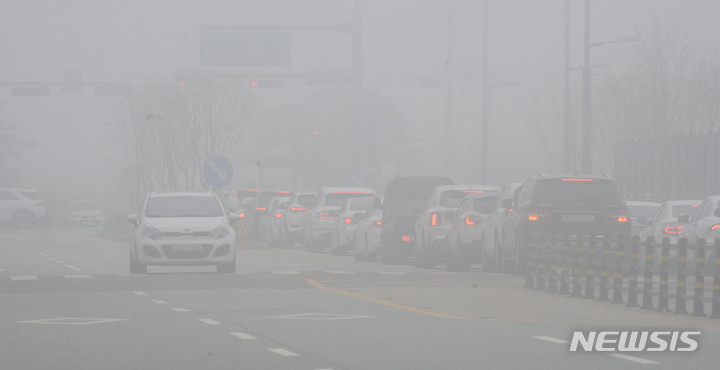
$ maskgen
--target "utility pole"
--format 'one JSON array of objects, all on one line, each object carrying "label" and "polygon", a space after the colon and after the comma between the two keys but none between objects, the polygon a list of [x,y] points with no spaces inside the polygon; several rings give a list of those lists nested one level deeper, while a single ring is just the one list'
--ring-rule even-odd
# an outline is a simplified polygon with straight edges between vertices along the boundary
[{"label": "utility pole", "polygon": [[590,53],[591,44],[590,39],[590,0],[585,0],[584,9],[585,16],[584,49],[583,84],[583,132],[582,165],[583,173],[592,174],[592,150],[591,146],[592,142],[592,112],[591,95],[592,91],[591,80]]},{"label": "utility pole", "polygon": [[570,64],[570,0],[565,0],[565,48],[564,91],[564,153],[563,170],[567,173],[571,173],[575,171],[575,147],[574,149],[576,139],[575,126],[571,116],[570,76],[571,69]]},{"label": "utility pole", "polygon": [[[361,15],[360,11],[359,0],[356,0],[352,21],[350,25],[350,33],[353,45],[353,55],[352,74],[351,95],[353,110],[351,118],[351,127],[349,127],[352,156],[352,165],[356,168],[360,168],[361,163],[360,142],[360,118],[362,111],[362,80],[363,78],[361,46]],[[374,159],[374,140],[370,146],[373,151],[368,158],[369,163],[373,163],[369,161]],[[368,137],[374,137],[374,133],[368,132]]]},{"label": "utility pole", "polygon": [[489,114],[488,109],[489,103],[488,90],[488,31],[488,0],[484,1],[483,49],[482,84],[482,95],[481,118],[481,184],[488,184],[488,134],[489,130],[488,125]]},{"label": "utility pole", "polygon": [[445,63],[446,69],[445,98],[445,123],[444,164],[444,171],[446,175],[454,176],[454,152],[453,147],[454,143],[453,110],[453,57],[454,25],[454,0],[448,0],[448,23],[446,37],[446,59]]}]

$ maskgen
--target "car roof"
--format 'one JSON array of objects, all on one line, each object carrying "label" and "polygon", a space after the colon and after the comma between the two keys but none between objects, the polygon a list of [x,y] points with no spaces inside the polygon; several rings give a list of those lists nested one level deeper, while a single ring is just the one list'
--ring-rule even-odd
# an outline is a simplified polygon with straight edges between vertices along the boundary
[{"label": "car roof", "polygon": [[364,193],[369,192],[374,194],[375,192],[371,188],[365,187],[324,187],[323,189],[327,191],[329,193],[350,192],[362,192]]},{"label": "car roof", "polygon": [[191,191],[179,191],[175,192],[152,192],[149,197],[160,197],[183,196],[201,196],[214,197],[213,193],[206,191],[203,192],[199,191],[195,192]]},{"label": "car roof", "polygon": [[97,203],[96,201],[92,200],[73,200],[75,201],[70,201],[67,203],[86,203],[90,202],[93,203]]},{"label": "car roof", "polygon": [[[490,191],[499,191],[498,187],[486,185],[439,185],[436,189],[441,191],[448,190],[469,190]],[[473,193],[468,193],[471,194]]]},{"label": "car roof", "polygon": [[663,205],[660,203],[655,202],[639,201],[625,201],[626,205],[631,206],[655,206],[659,207]]},{"label": "car roof", "polygon": [[693,205],[697,204],[698,205],[704,201],[700,200],[669,200],[671,201],[667,201],[664,203],[672,206],[679,205]]},{"label": "car roof", "polygon": [[541,173],[537,173],[530,176],[537,178],[553,179],[570,178],[583,178],[603,180],[608,180],[613,181],[609,176],[590,174],[567,174],[569,173],[552,174],[546,175]]}]

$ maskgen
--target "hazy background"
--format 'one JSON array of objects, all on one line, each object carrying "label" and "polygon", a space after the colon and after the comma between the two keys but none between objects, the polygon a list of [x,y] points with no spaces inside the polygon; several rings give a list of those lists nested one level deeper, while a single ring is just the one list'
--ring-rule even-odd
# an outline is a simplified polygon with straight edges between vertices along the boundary
[{"label": "hazy background", "polygon": [[[167,77],[199,65],[199,25],[243,23],[286,24],[331,24],[351,21],[355,0],[182,1],[3,1],[0,7],[0,81],[61,81],[65,69],[80,69],[86,81],[128,81],[137,86],[144,81]],[[445,110],[444,82],[447,38],[448,1],[361,0],[362,19],[364,90],[395,104],[402,116],[397,124],[405,131],[410,159],[402,159],[402,167],[385,161],[370,182],[379,189],[393,175],[444,174],[464,182],[478,181],[483,1],[454,0],[454,119],[457,147],[454,169],[444,168],[441,161]],[[522,179],[534,171],[560,171],[529,123],[528,108],[538,96],[561,96],[563,86],[564,0],[490,0],[489,23],[489,84],[506,86],[492,89],[490,104],[490,174],[496,184]],[[0,87],[0,120],[18,127],[18,140],[30,146],[9,164],[19,172],[19,185],[40,190],[47,199],[93,198],[112,208],[128,207],[116,198],[118,175],[126,160],[108,135],[109,110],[117,98],[94,96],[90,87],[83,93],[64,93],[53,87],[49,97],[12,97],[10,87]],[[683,23],[692,39],[702,45],[718,45],[720,1],[593,0],[592,15],[592,42],[611,41],[650,30],[653,21]],[[280,72],[303,72],[350,67],[352,49],[349,35],[330,32],[292,32],[292,68],[265,69]],[[267,152],[237,149],[231,158],[236,166],[235,178],[229,187],[288,187],[298,183],[267,167],[261,184],[254,162],[267,159]],[[302,101],[309,95],[324,91],[324,86],[289,85],[285,88],[253,91],[259,110]],[[633,54],[635,44],[617,44],[592,49],[592,62],[603,65],[603,70],[618,68]],[[582,66],[583,1],[573,0],[571,4],[571,65]],[[221,68],[222,73],[251,72],[262,69]],[[612,172],[611,164],[597,163],[596,172]],[[581,71],[572,74],[574,88],[579,85]],[[315,184],[305,182],[298,185],[312,191]],[[602,70],[597,69],[594,82],[600,84]],[[596,122],[597,130],[602,130],[602,122]]]}]

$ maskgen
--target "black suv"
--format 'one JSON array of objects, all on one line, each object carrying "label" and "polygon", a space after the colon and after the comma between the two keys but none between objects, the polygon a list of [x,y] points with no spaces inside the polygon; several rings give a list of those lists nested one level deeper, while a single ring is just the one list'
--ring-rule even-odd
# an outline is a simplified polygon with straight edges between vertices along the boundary
[{"label": "black suv", "polygon": [[381,249],[382,263],[391,264],[397,263],[402,264],[406,263],[408,256],[415,253],[415,223],[419,214],[423,211],[423,207],[436,187],[442,185],[453,185],[453,181],[446,177],[407,177],[393,179],[387,186],[382,204]]},{"label": "black suv", "polygon": [[610,238],[624,237],[629,238],[631,231],[628,210],[619,193],[615,182],[607,176],[558,174],[545,176],[539,172],[526,180],[513,200],[507,199],[503,207],[508,206],[512,209],[503,226],[503,244],[502,253],[503,271],[522,273],[525,266],[525,257],[527,243],[537,235],[545,234],[595,235]]}]

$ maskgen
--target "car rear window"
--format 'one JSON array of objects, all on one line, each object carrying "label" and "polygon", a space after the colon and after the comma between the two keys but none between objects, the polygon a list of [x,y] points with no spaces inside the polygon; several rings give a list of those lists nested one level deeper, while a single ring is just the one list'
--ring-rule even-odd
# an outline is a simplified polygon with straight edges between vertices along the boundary
[{"label": "car rear window", "polygon": [[578,206],[600,204],[613,204],[621,202],[621,199],[615,183],[611,180],[599,179],[547,179],[539,181],[535,194],[535,202],[550,205],[565,205]]},{"label": "car rear window", "polygon": [[317,201],[317,196],[314,194],[302,194],[297,197],[297,203],[300,205],[307,207],[313,206]]},{"label": "car rear window", "polygon": [[373,202],[374,198],[366,197],[361,197],[363,198],[359,198],[353,199],[350,203],[350,211],[365,211]]},{"label": "car rear window", "polygon": [[70,203],[70,207],[71,211],[77,211],[81,212],[86,211],[99,211],[100,209],[99,205],[95,202],[72,202],[74,203]]},{"label": "car rear window", "polygon": [[698,205],[676,205],[672,207],[672,214],[674,218],[678,218],[681,215],[685,215],[692,216],[698,208]]},{"label": "car rear window", "polygon": [[375,197],[375,195],[371,193],[367,192],[339,192],[335,193],[330,193],[325,196],[325,206],[336,206],[340,207],[343,206],[347,199],[353,198],[368,197]]},{"label": "car rear window", "polygon": [[649,205],[628,205],[628,211],[631,217],[635,217],[642,218],[640,217],[648,218],[652,218],[655,213],[661,206]]},{"label": "car rear window", "polygon": [[478,191],[449,190],[448,190],[442,193],[438,204],[444,207],[454,208],[458,208],[465,197],[469,194],[477,193]]},{"label": "car rear window", "polygon": [[225,216],[220,205],[214,197],[202,196],[163,196],[161,197],[152,197],[148,199],[145,215],[147,217],[220,217]]},{"label": "car rear window", "polygon": [[482,197],[475,201],[473,205],[473,209],[479,213],[483,213],[487,214],[492,212],[499,196],[488,196]]},{"label": "car rear window", "polygon": [[40,200],[40,199],[36,192],[34,191],[19,191],[21,194],[31,200]]}]

